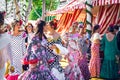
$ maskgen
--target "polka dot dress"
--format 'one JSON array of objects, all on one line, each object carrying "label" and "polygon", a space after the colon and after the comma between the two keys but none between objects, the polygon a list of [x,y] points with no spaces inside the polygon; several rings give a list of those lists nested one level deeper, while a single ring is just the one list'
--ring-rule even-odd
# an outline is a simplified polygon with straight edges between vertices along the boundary
[{"label": "polka dot dress", "polygon": [[23,37],[24,33],[20,33],[22,34],[17,36],[12,36],[12,39],[10,44],[12,57],[13,58],[12,61],[13,59],[12,64],[15,68],[15,72],[17,73],[21,73],[22,71],[22,67],[21,60],[23,57],[26,51],[25,44],[25,37],[24,35]]}]

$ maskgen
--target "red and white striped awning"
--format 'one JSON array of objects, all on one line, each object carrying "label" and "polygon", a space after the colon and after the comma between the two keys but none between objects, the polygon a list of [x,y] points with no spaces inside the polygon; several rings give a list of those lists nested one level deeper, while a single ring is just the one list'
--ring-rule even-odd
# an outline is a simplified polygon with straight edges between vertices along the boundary
[{"label": "red and white striped awning", "polygon": [[[59,9],[49,12],[47,12],[47,15],[53,15],[57,14],[66,13],[70,11],[72,11],[76,9],[82,9],[86,8],[86,6],[84,2],[87,0],[72,0],[70,3]],[[101,6],[113,4],[117,4],[120,3],[120,0],[90,0],[92,1],[92,5],[95,6]]]},{"label": "red and white striped awning", "polygon": [[48,15],[50,14],[53,15],[51,14],[55,15],[53,14],[59,14],[64,13],[75,10],[76,9],[81,9],[85,8],[85,4],[80,2],[77,0],[72,0],[70,3],[63,7],[63,8],[52,11],[47,13]]},{"label": "red and white striped awning", "polygon": [[92,5],[95,6],[101,6],[105,5],[116,4],[120,3],[120,0],[92,0]]}]

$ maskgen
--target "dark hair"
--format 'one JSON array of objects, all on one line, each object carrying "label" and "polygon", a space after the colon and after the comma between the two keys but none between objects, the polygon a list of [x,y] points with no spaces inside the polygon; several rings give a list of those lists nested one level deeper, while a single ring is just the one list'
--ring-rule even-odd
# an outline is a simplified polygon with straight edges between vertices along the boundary
[{"label": "dark hair", "polygon": [[0,12],[0,26],[4,24],[4,13],[2,12]]},{"label": "dark hair", "polygon": [[14,31],[15,30],[15,26],[18,22],[19,23],[21,22],[17,20],[15,20],[13,24],[12,22],[13,30]]},{"label": "dark hair", "polygon": [[52,29],[53,28],[55,31],[57,28],[57,23],[56,23],[53,21],[49,22],[49,23]]},{"label": "dark hair", "polygon": [[93,33],[96,33],[94,32],[100,28],[100,26],[99,25],[95,25],[93,29]]},{"label": "dark hair", "polygon": [[113,26],[109,26],[108,31],[108,32],[112,32],[113,34],[114,30],[114,27]]},{"label": "dark hair", "polygon": [[25,31],[28,35],[27,27],[30,25],[32,28],[32,32],[34,32],[33,27],[34,26],[30,23],[28,23],[25,27]]},{"label": "dark hair", "polygon": [[119,26],[118,25],[114,25],[114,29],[117,30],[119,30]]},{"label": "dark hair", "polygon": [[44,35],[43,30],[45,28],[43,28],[46,24],[46,22],[41,20],[40,21],[37,25],[38,30],[37,30],[36,34],[38,34],[40,40],[42,40],[42,37],[43,35],[46,40],[48,38]]}]

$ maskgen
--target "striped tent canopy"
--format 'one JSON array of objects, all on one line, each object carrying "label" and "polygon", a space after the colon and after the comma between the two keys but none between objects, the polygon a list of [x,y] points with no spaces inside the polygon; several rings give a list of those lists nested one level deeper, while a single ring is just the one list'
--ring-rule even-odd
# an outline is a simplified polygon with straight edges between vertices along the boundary
[{"label": "striped tent canopy", "polygon": [[81,9],[85,8],[85,3],[84,5],[83,0],[79,1],[80,0],[72,0],[72,1],[68,3],[68,4],[61,8],[50,12],[47,12],[47,15],[52,15],[64,13],[75,10],[76,9]]},{"label": "striped tent canopy", "polygon": [[92,0],[92,5],[95,6],[102,6],[107,5],[116,4],[120,3],[120,0]]},{"label": "striped tent canopy", "polygon": [[[93,16],[92,21],[93,27],[95,24],[99,24],[101,26],[100,29],[100,33],[102,34],[106,32],[108,27],[109,27],[110,24],[120,24],[120,0],[90,0],[93,2],[91,2],[93,6],[92,11]],[[72,22],[77,21],[82,22],[84,23],[84,27],[86,27],[86,17],[87,19],[86,14],[86,8],[85,4],[84,4],[86,0],[82,1],[84,0],[74,0],[72,1],[64,7],[62,7],[62,8],[51,12],[50,14],[56,15],[61,14],[61,17],[59,18],[58,27],[57,31],[62,34],[63,34],[68,31],[69,31],[70,28],[72,24]]]},{"label": "striped tent canopy", "polygon": [[[59,9],[53,11],[47,12],[47,15],[54,15],[64,13],[68,13],[66,12],[72,11],[76,9],[85,9],[86,8],[85,3],[86,0],[73,0],[66,5]],[[120,3],[120,0],[90,0],[92,1],[92,5],[95,6],[103,6],[112,4],[116,4]]]}]

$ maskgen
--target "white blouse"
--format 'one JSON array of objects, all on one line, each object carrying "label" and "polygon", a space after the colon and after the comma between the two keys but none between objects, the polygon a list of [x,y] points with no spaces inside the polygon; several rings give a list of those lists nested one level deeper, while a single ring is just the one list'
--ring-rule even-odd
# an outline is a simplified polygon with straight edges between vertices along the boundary
[{"label": "white blouse", "polygon": [[93,42],[98,39],[99,40],[101,40],[101,37],[99,33],[94,33],[91,38],[91,40],[90,38],[91,42]]}]

